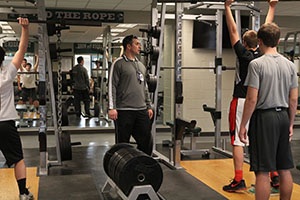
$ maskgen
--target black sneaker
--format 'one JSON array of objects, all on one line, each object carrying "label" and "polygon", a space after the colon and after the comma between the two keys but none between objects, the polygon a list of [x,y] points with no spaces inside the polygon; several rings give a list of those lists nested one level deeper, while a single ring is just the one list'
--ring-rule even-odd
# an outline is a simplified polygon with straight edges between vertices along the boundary
[{"label": "black sneaker", "polygon": [[239,182],[237,182],[234,178],[233,180],[229,185],[225,185],[223,188],[224,191],[229,192],[243,191],[247,189],[245,183],[245,181],[243,179]]},{"label": "black sneaker", "polygon": [[275,188],[279,187],[280,183],[279,185],[279,176],[273,176],[271,179],[271,186]]}]

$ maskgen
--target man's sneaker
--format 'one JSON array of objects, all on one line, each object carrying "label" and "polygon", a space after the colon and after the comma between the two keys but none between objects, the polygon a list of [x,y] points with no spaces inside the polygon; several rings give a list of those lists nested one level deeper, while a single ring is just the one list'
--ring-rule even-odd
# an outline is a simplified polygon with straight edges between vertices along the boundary
[{"label": "man's sneaker", "polygon": [[279,187],[280,183],[279,185],[279,176],[273,176],[271,179],[271,186],[275,188],[278,187]]},{"label": "man's sneaker", "polygon": [[243,179],[239,182],[237,182],[234,178],[233,180],[229,185],[225,185],[223,188],[224,191],[229,192],[243,191],[247,189],[245,183],[245,181]]},{"label": "man's sneaker", "polygon": [[34,198],[33,194],[29,192],[28,194],[24,194],[20,195],[20,200],[33,200]]}]

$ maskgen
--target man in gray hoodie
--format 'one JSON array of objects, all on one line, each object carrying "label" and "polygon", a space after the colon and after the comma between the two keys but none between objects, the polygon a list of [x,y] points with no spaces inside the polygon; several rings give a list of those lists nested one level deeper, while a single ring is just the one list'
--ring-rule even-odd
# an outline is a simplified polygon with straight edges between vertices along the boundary
[{"label": "man in gray hoodie", "polygon": [[109,81],[109,117],[113,120],[115,120],[116,138],[116,143],[129,143],[131,134],[137,143],[137,148],[149,155],[152,153],[152,138],[150,130],[150,120],[153,116],[153,112],[151,108],[151,102],[149,96],[147,84],[145,80],[146,68],[136,57],[140,54],[141,45],[137,37],[132,35],[124,37],[123,42],[124,54],[113,63],[110,70]]}]

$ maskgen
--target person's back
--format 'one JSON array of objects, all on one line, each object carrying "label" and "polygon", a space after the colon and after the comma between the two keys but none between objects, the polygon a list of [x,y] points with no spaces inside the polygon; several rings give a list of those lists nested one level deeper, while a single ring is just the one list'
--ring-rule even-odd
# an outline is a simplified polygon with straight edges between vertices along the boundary
[{"label": "person's back", "polygon": [[[229,31],[230,41],[233,48],[237,57],[236,74],[234,84],[233,98],[230,103],[229,116],[229,133],[230,131],[233,159],[235,176],[233,180],[230,184],[223,187],[223,190],[229,192],[233,192],[245,190],[247,189],[245,182],[243,178],[243,171],[244,151],[243,147],[249,145],[248,140],[244,143],[240,141],[238,133],[240,129],[240,125],[243,114],[245,100],[247,93],[247,86],[244,86],[245,81],[248,73],[249,63],[253,60],[263,55],[258,47],[258,40],[256,31],[252,30],[246,31],[243,36],[241,41],[238,31],[237,26],[233,17],[232,12],[230,7],[234,0],[225,0],[225,7],[226,23]],[[275,6],[278,0],[270,0],[268,13],[266,18],[266,22],[272,22],[274,17]],[[270,172],[271,179],[271,183],[274,188],[279,186],[278,176],[277,172]],[[245,128],[247,128],[249,123],[247,123]]]},{"label": "person's back", "polygon": [[14,102],[14,97],[13,82],[17,74],[17,70],[13,63],[9,63],[8,65],[2,66],[1,65],[0,82],[0,92],[1,96],[0,103],[0,121],[14,120],[18,118],[18,115],[14,106],[15,105],[10,102]]},{"label": "person's back", "polygon": [[81,113],[81,107],[80,102],[83,101],[85,106],[85,111],[86,117],[91,117],[90,112],[90,104],[89,93],[90,87],[89,78],[87,72],[87,71],[83,65],[84,65],[84,60],[82,56],[79,56],[77,59],[78,65],[74,66],[71,72],[72,78],[72,86],[74,98],[75,109],[77,117],[80,117]]},{"label": "person's back", "polygon": [[80,90],[85,90],[89,89],[88,86],[87,80],[85,79],[89,78],[86,76],[87,72],[87,70],[80,64],[78,64],[74,66],[72,70],[73,87],[73,89]]},{"label": "person's back", "polygon": [[[293,133],[293,126],[297,108],[298,90],[298,79],[295,65],[277,53],[277,49],[280,39],[280,29],[275,23],[267,23],[261,26],[258,32],[258,36],[260,48],[264,56],[252,61],[249,66],[249,71],[245,83],[248,88],[243,117],[240,126],[239,137],[242,142],[246,143],[247,134],[249,135],[250,171],[255,171],[256,180],[255,187],[260,189],[255,191],[255,199],[269,199],[270,195],[270,185],[267,172],[277,170],[279,174],[280,186],[280,199],[291,199],[293,184],[292,177],[290,171],[294,166],[290,143]],[[246,128],[246,124],[251,117],[249,128]]]},{"label": "person's back", "polygon": [[[262,56],[262,54],[259,48],[256,48],[257,43],[254,48],[247,48],[239,41],[234,45],[234,49],[237,56],[238,62],[236,68],[236,73],[234,85],[233,97],[240,98],[244,98],[246,97],[247,89],[244,85],[245,80],[248,72],[248,67],[250,62],[255,59],[261,56]],[[255,35],[257,34],[253,31],[247,31],[251,33]],[[255,36],[251,36],[255,38],[257,37]]]},{"label": "person's back", "polygon": [[292,84],[293,76],[296,76],[295,71],[295,65],[290,61],[286,58],[279,54],[266,54],[259,58],[252,61],[251,63],[252,67],[250,73],[253,73],[261,78],[259,83],[257,82],[249,83],[249,86],[259,87],[258,97],[258,101],[255,109],[265,109],[277,107],[283,107],[288,108],[289,91]]}]

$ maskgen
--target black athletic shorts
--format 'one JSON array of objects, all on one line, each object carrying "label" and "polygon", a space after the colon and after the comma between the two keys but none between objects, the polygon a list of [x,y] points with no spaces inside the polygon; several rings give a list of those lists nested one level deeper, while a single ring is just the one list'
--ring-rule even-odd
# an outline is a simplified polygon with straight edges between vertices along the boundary
[{"label": "black athletic shorts", "polygon": [[273,109],[259,110],[255,110],[251,118],[250,122],[248,135],[250,144],[249,143],[250,161],[250,171],[261,172],[265,172],[290,169],[294,167],[290,144],[289,139],[289,116],[287,108],[271,108]]},{"label": "black athletic shorts", "polygon": [[11,165],[16,163],[23,159],[23,155],[22,146],[19,134],[15,125],[15,121],[11,120],[9,121],[0,121],[0,149],[4,156],[6,160],[7,165],[10,167]]},{"label": "black athletic shorts", "polygon": [[26,102],[27,101],[28,101],[30,97],[32,100],[33,101],[37,100],[36,89],[37,88],[22,88],[21,97],[22,97],[22,101]]}]

